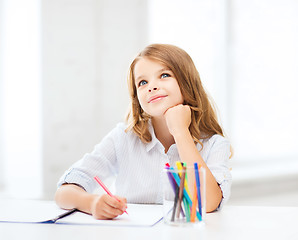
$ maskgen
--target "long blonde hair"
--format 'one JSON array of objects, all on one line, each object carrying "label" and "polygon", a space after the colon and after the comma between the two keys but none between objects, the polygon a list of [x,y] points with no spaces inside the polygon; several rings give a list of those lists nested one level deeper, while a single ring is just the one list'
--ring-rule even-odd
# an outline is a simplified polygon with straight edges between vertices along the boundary
[{"label": "long blonde hair", "polygon": [[176,78],[184,100],[184,104],[189,105],[191,109],[191,123],[189,127],[190,132],[195,142],[201,144],[200,139],[208,138],[215,134],[224,135],[221,126],[219,125],[215,111],[207,94],[202,85],[199,74],[190,56],[183,50],[175,46],[167,44],[153,44],[148,46],[142,51],[138,55],[133,61],[130,66],[128,78],[128,84],[131,101],[131,106],[126,118],[128,125],[127,131],[132,130],[144,142],[149,142],[153,139],[148,128],[148,122],[150,118],[143,110],[140,105],[138,100],[136,86],[135,87],[134,69],[137,62],[144,57],[157,61],[166,66],[171,70]]}]

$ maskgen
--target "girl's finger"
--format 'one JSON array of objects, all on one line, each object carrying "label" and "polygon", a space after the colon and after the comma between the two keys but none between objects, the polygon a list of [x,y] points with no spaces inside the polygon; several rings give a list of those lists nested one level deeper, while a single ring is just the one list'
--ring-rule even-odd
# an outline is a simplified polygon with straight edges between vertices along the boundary
[{"label": "girl's finger", "polygon": [[[105,203],[110,207],[114,209],[119,209],[121,211],[125,211],[126,207],[127,207],[126,204],[117,197],[117,199],[114,198],[110,196],[109,196],[104,200],[106,200]],[[121,201],[116,200],[118,199]]]}]

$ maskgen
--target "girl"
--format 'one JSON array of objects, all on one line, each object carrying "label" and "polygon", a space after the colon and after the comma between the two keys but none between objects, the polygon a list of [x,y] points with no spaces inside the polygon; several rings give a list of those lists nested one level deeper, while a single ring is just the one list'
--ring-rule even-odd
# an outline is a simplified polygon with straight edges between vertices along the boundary
[{"label": "girl", "polygon": [[[217,120],[214,110],[202,85],[199,75],[191,58],[185,51],[173,45],[159,44],[153,44],[145,48],[132,62],[128,79],[131,101],[131,107],[127,119],[127,124],[120,123],[95,147],[92,153],[86,155],[63,175],[59,181],[55,199],[60,208],[70,209],[75,208],[91,214],[97,219],[110,219],[122,214],[126,209],[126,203],[162,203],[162,190],[161,186],[162,170],[167,162],[174,166],[176,161],[186,162],[188,166],[193,166],[194,161],[206,169],[206,212],[215,211],[230,196],[231,176],[228,166],[228,161],[231,154],[229,141],[224,136],[222,129]],[[98,186],[92,177],[97,176],[103,181],[112,175],[116,176],[115,188],[120,202],[106,194],[100,196],[91,192]]]}]

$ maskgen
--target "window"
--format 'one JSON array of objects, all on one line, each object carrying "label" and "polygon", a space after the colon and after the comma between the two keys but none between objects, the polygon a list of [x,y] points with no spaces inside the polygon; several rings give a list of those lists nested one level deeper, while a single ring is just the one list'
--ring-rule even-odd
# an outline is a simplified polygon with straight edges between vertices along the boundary
[{"label": "window", "polygon": [[298,129],[297,121],[298,115],[298,97],[296,93],[298,88],[298,54],[298,34],[297,21],[298,2],[293,0],[283,1],[218,1],[195,1],[189,0],[183,1],[155,0],[150,2],[150,42],[172,43],[185,49],[192,57],[200,73],[203,83],[217,104],[223,125],[231,140],[235,151],[232,166],[240,171],[234,171],[235,179],[257,177],[275,174],[284,174],[290,172],[298,172],[298,165],[295,160],[298,156],[296,136]]}]

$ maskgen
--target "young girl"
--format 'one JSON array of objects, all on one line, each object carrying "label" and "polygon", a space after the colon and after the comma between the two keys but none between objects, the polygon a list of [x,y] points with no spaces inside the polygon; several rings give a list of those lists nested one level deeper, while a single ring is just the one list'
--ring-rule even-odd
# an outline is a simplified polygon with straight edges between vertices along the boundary
[{"label": "young girl", "polygon": [[[214,110],[202,85],[199,75],[191,58],[185,51],[173,45],[159,44],[153,44],[145,48],[132,62],[128,79],[131,101],[131,107],[127,119],[127,124],[120,123],[95,147],[92,153],[86,155],[69,169],[61,178],[58,184],[55,200],[61,208],[70,209],[75,208],[91,214],[97,219],[110,219],[122,214],[126,209],[126,203],[162,203],[162,190],[161,186],[162,170],[167,162],[174,166],[176,161],[186,162],[188,166],[193,166],[194,161],[206,169],[206,212],[215,211],[230,196],[231,176],[228,165],[228,160],[231,155],[229,142],[224,136],[222,129],[217,120]],[[113,175],[117,176],[115,184],[118,201],[106,194],[100,196],[91,192],[98,187],[93,177],[97,176],[103,181]]]}]

